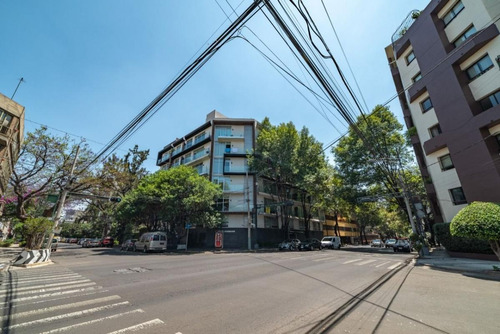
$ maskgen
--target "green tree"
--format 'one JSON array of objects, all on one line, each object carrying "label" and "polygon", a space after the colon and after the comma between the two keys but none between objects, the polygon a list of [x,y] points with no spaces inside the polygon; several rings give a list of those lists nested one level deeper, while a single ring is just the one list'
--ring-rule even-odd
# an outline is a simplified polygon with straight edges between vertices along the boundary
[{"label": "green tree", "polygon": [[[251,170],[256,172],[258,176],[264,176],[272,182],[274,188],[270,192],[274,201],[281,203],[285,203],[289,200],[291,187],[294,183],[296,179],[297,167],[295,163],[297,160],[297,149],[299,141],[299,135],[293,123],[282,123],[277,126],[273,126],[267,117],[261,122],[259,135],[257,136],[254,154],[249,156],[249,165]],[[285,238],[287,239],[290,227],[291,206],[287,205],[281,205],[280,210],[276,210],[278,218],[281,220],[281,227]]]},{"label": "green tree", "polygon": [[465,237],[470,238],[488,240],[493,251],[500,260],[500,204],[488,202],[473,202],[458,212],[452,220],[450,227],[450,231],[453,236]]},{"label": "green tree", "polygon": [[64,186],[68,186],[73,191],[81,191],[89,187],[89,179],[91,175],[88,164],[93,157],[93,153],[87,145],[81,145],[80,152],[75,171],[79,178],[69,178],[71,166],[75,155],[76,145],[69,140],[68,136],[60,137],[49,134],[44,126],[28,134],[20,150],[19,158],[14,169],[9,182],[11,187],[9,191],[14,195],[14,212],[6,212],[7,215],[11,215],[23,220],[30,216],[43,215],[50,206],[48,202],[43,200],[49,193],[57,193]]},{"label": "green tree", "polygon": [[[127,220],[118,220],[114,213],[118,203],[108,201],[102,198],[115,197],[123,197],[137,185],[148,173],[143,164],[149,154],[149,150],[140,150],[136,144],[133,149],[131,149],[122,157],[118,157],[115,153],[105,161],[102,166],[96,173],[92,183],[92,187],[87,191],[88,197],[87,201],[88,205],[84,213],[79,219],[79,221],[91,223],[101,236],[103,237],[109,234],[117,235],[120,242],[126,237],[127,225],[131,223]],[[110,233],[113,227],[115,233]]]},{"label": "green tree", "polygon": [[[356,124],[360,131],[356,131],[351,127],[348,134],[340,140],[338,145],[332,149],[335,159],[337,170],[347,187],[354,189],[357,193],[361,194],[374,187],[380,187],[385,194],[397,194],[402,192],[401,184],[406,181],[404,176],[406,171],[414,164],[410,151],[402,131],[402,126],[388,108],[379,105],[375,107],[370,115],[358,117]],[[387,199],[396,203],[406,213],[404,198],[394,196]]]},{"label": "green tree", "polygon": [[21,234],[26,242],[26,249],[40,249],[44,240],[44,238],[47,234],[53,227],[53,222],[45,217],[38,217],[34,218],[30,217],[23,222],[18,223],[15,228],[17,232]]},{"label": "green tree", "polygon": [[117,213],[119,219],[132,221],[136,226],[143,225],[149,230],[164,229],[168,224],[171,229],[184,230],[186,223],[197,224],[203,224],[209,227],[214,227],[221,223],[221,217],[215,207],[215,200],[223,194],[220,186],[214,184],[204,177],[199,175],[195,169],[185,166],[179,166],[168,170],[161,170],[145,177],[139,182],[138,186],[127,194],[119,205]]}]

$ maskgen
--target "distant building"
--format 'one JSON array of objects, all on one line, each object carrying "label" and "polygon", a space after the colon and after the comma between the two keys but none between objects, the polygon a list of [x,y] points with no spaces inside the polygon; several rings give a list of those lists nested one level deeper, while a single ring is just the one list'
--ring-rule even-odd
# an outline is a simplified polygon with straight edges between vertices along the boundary
[{"label": "distant building", "polygon": [[25,108],[14,101],[1,94],[0,95],[0,196],[4,196],[8,183],[8,182],[18,158],[21,146],[23,142],[24,122],[24,110]]},{"label": "distant building", "polygon": [[449,222],[459,210],[474,201],[500,202],[500,40],[499,33],[500,1],[484,0],[432,0],[422,12],[413,12],[394,34],[391,45],[386,48],[386,52],[404,116],[434,215],[436,222]]},{"label": "distant building", "polygon": [[[256,243],[262,246],[275,245],[284,238],[276,214],[277,207],[271,193],[271,182],[257,177],[248,171],[247,154],[253,151],[258,130],[258,122],[253,119],[229,118],[215,110],[208,114],[204,123],[196,129],[166,145],[158,154],[157,165],[162,169],[167,169],[182,165],[191,166],[214,183],[219,184],[223,190],[223,195],[216,204],[218,210],[225,215],[227,222],[222,229],[224,233],[224,246],[230,248],[247,248],[248,218],[250,213],[250,221],[252,228],[252,247]],[[214,231],[199,227],[190,231],[189,238],[190,245],[210,247],[214,245]],[[299,203],[294,201],[292,211],[290,234],[294,237],[304,238],[305,224],[300,218],[301,210]],[[311,237],[321,238],[323,217],[313,217],[311,225]],[[290,200],[294,197],[293,190],[290,191]]]},{"label": "distant building", "polygon": [[[358,225],[354,221],[349,221],[344,217],[340,216],[337,218],[338,226],[338,230],[337,232],[341,239],[342,244],[356,244],[360,242],[360,233]],[[323,226],[323,236],[336,236],[335,230],[336,220],[334,215],[325,214],[325,222]]]}]

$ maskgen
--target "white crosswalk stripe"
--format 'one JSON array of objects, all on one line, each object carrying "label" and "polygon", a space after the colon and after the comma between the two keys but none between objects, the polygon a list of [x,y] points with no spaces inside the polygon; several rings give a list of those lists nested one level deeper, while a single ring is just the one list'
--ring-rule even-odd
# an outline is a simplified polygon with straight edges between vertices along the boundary
[{"label": "white crosswalk stripe", "polygon": [[48,269],[41,268],[23,269],[10,268],[8,274],[3,273],[0,277],[0,296],[3,300],[0,304],[0,322],[3,326],[0,332],[31,333],[35,332],[54,333],[67,332],[71,333],[90,332],[95,332],[95,327],[102,323],[106,322],[106,329],[115,333],[124,333],[140,331],[159,326],[165,323],[160,319],[149,320],[145,311],[139,308],[133,308],[131,303],[105,289],[88,279],[76,273],[60,268],[52,268]]}]

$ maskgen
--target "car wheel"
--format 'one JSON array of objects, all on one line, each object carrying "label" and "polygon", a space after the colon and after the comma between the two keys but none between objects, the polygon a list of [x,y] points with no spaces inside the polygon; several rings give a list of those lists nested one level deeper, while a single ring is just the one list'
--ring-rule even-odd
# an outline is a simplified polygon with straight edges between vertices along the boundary
[{"label": "car wheel", "polygon": [[148,251],[147,246],[144,246],[143,253],[147,253]]},{"label": "car wheel", "polygon": [[312,252],[314,249],[314,248],[311,244],[309,248]]}]

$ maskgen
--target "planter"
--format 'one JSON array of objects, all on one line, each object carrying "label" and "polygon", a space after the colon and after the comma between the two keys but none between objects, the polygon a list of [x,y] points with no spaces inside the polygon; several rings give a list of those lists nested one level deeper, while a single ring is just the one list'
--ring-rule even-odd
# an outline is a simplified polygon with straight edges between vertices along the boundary
[{"label": "planter", "polygon": [[52,263],[50,257],[51,251],[47,249],[40,250],[23,250],[19,256],[14,260],[12,265],[17,266],[21,266],[25,267],[29,266],[47,264]]}]

